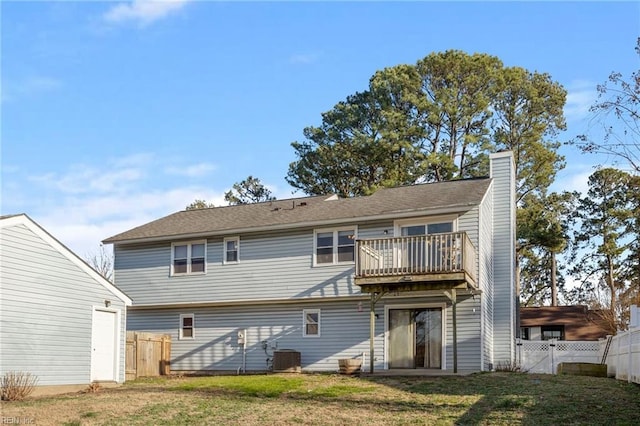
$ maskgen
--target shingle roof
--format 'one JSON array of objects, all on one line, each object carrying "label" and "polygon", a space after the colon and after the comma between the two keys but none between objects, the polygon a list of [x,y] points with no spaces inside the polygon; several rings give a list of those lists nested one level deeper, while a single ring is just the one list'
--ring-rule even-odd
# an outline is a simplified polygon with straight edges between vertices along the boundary
[{"label": "shingle roof", "polygon": [[520,327],[527,327],[548,326],[561,325],[565,326],[566,340],[596,340],[604,337],[608,334],[614,333],[605,319],[606,313],[602,310],[590,310],[586,305],[575,305],[573,306],[558,306],[524,307],[520,307]]},{"label": "shingle roof", "polygon": [[135,241],[151,239],[155,240],[174,237],[214,234],[222,234],[226,231],[238,232],[272,228],[276,229],[300,227],[326,223],[346,222],[395,214],[399,215],[408,213],[443,209],[464,211],[480,203],[491,182],[490,178],[471,179],[379,189],[373,195],[348,198],[341,198],[326,196],[316,196],[242,205],[219,207],[178,212],[105,239],[104,243]]}]

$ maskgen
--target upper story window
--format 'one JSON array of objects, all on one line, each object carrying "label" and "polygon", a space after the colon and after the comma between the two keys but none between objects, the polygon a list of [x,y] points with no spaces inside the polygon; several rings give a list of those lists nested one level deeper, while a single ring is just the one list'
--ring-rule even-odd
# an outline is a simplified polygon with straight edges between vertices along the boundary
[{"label": "upper story window", "polygon": [[443,222],[441,223],[433,223],[416,225],[412,225],[400,226],[400,232],[401,236],[427,235],[441,233],[453,232],[453,222]]},{"label": "upper story window", "polygon": [[356,230],[355,228],[342,228],[331,230],[316,230],[314,233],[314,265],[324,265],[346,263],[353,263],[355,258],[354,253]]},{"label": "upper story window", "polygon": [[395,221],[395,236],[407,236],[428,235],[433,234],[455,232],[457,223],[456,216],[452,215],[448,215],[444,216],[436,216],[399,220]]},{"label": "upper story window", "polygon": [[206,241],[194,241],[194,242],[172,243],[172,257],[171,274],[174,275],[197,274],[206,273]]},{"label": "upper story window", "polygon": [[239,262],[240,246],[240,241],[239,237],[230,237],[224,239],[224,256],[223,254],[224,263],[235,263]]}]

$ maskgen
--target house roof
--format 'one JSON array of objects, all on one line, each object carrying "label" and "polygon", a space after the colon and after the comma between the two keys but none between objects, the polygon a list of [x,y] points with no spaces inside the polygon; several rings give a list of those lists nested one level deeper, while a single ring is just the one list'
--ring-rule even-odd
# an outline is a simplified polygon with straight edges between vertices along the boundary
[{"label": "house roof", "polygon": [[16,214],[0,216],[0,229],[20,225],[27,227],[36,235],[51,246],[101,285],[103,286],[116,297],[124,302],[129,307],[132,303],[131,299],[111,282],[105,278],[86,262],[57,239],[27,215],[23,213]]},{"label": "house roof", "polygon": [[181,211],[105,239],[104,243],[132,242],[184,237],[189,237],[292,228],[380,218],[410,216],[426,212],[431,214],[460,211],[465,211],[480,203],[488,189],[491,182],[490,178],[469,179],[380,189],[371,195],[348,198],[339,198],[335,196],[316,196],[250,204]]},{"label": "house roof", "polygon": [[572,327],[572,334],[578,336],[580,340],[592,340],[600,338],[611,332],[601,310],[590,310],[587,306],[581,305],[575,305],[573,306],[566,306],[524,307],[520,308],[520,323],[521,327],[530,327],[545,326],[562,325],[566,327]]}]

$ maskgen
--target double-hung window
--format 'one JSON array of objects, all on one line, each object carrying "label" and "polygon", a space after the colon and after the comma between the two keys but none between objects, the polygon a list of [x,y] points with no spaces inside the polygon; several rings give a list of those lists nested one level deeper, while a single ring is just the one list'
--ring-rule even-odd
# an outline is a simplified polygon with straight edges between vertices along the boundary
[{"label": "double-hung window", "polygon": [[344,229],[326,230],[316,230],[314,233],[314,265],[322,265],[346,263],[353,263],[355,258],[354,250],[355,246],[356,228],[342,228]]},{"label": "double-hung window", "polygon": [[304,309],[303,312],[303,337],[320,337],[320,309]]},{"label": "double-hung window", "polygon": [[206,272],[206,241],[196,241],[192,242],[176,243],[172,244],[172,255],[171,274],[174,275],[197,274]]},{"label": "double-hung window", "polygon": [[225,264],[228,263],[235,263],[239,262],[240,248],[240,241],[239,237],[229,237],[224,239],[224,255],[223,259]]},{"label": "double-hung window", "polygon": [[180,320],[179,339],[191,339],[195,338],[195,314],[180,314]]}]

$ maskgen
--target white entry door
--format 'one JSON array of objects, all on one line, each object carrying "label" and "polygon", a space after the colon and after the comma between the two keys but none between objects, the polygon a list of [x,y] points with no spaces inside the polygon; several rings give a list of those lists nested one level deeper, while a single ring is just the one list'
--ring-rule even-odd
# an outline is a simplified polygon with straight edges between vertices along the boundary
[{"label": "white entry door", "polygon": [[117,341],[117,313],[108,311],[95,310],[93,315],[92,338],[92,358],[91,377],[92,381],[116,381]]}]

